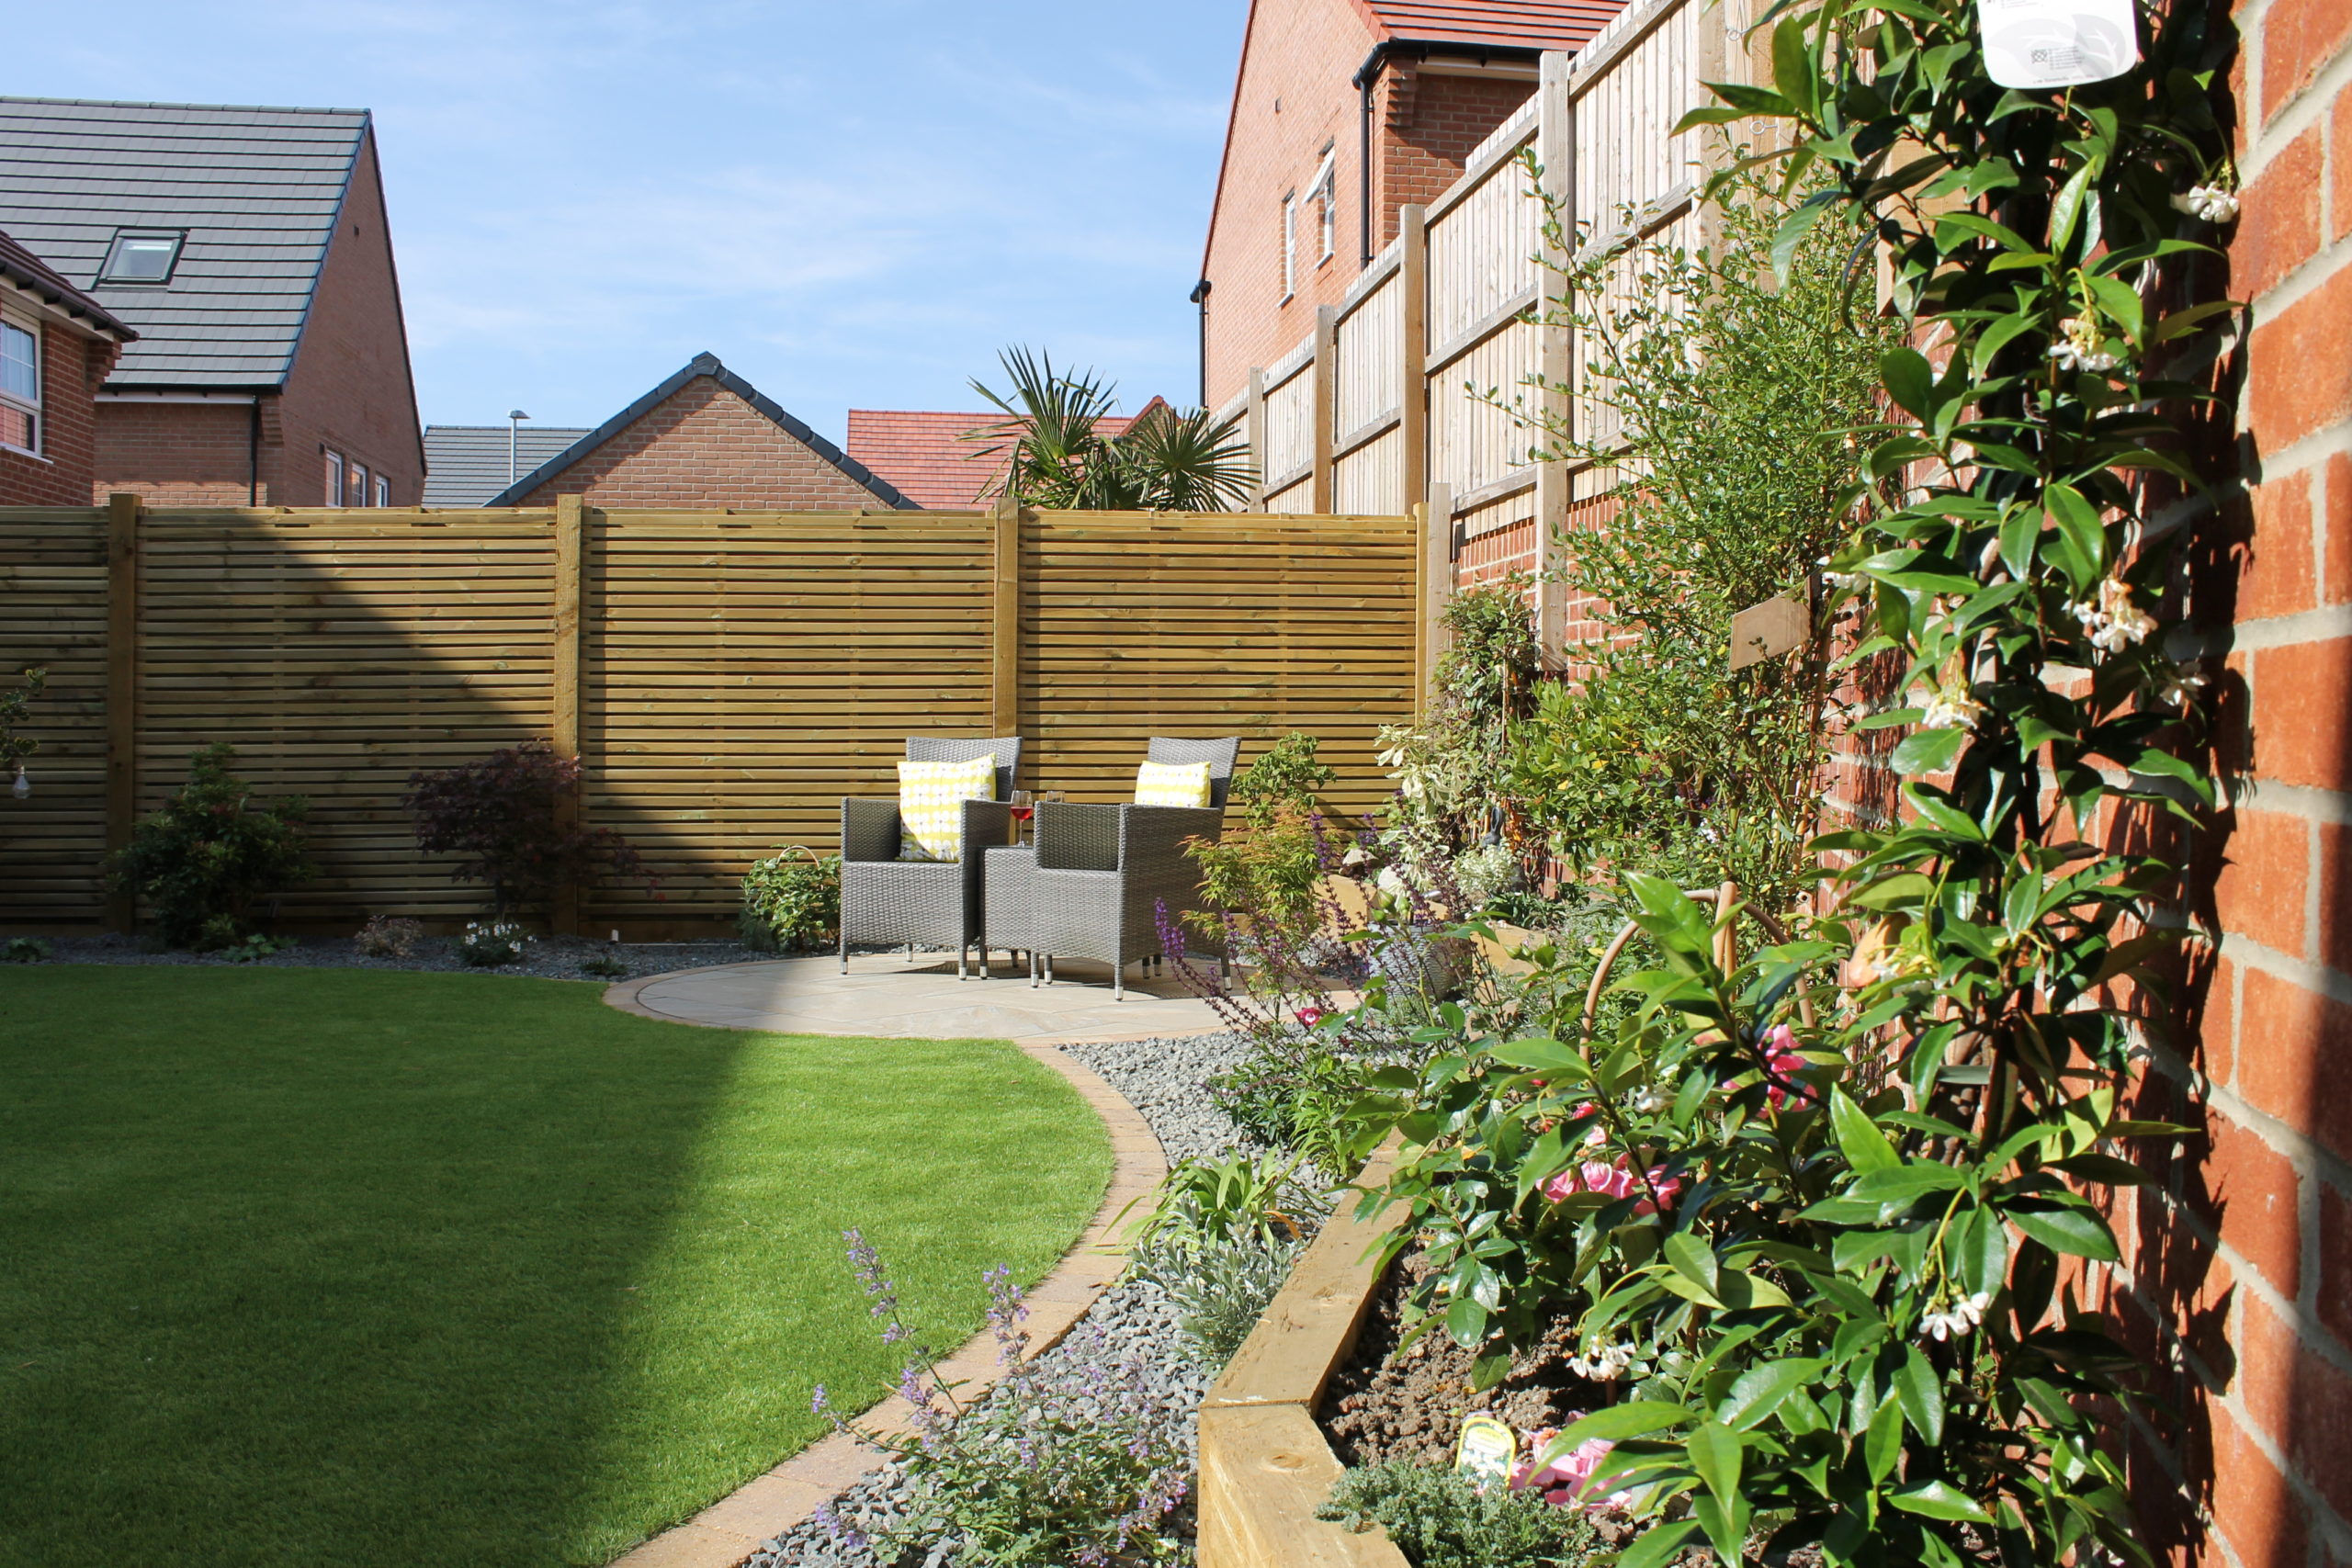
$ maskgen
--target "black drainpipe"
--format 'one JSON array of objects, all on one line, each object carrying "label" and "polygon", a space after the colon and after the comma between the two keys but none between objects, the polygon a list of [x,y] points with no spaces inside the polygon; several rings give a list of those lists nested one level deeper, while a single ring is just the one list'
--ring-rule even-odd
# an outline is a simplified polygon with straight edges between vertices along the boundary
[{"label": "black drainpipe", "polygon": [[1198,281],[1189,296],[1189,299],[1198,307],[1198,323],[1199,400],[1201,408],[1207,409],[1206,351],[1206,328],[1207,301],[1213,287],[1210,280],[1204,277]]},{"label": "black drainpipe", "polygon": [[1390,39],[1376,43],[1351,81],[1360,92],[1360,148],[1359,152],[1360,267],[1368,266],[1373,257],[1372,173],[1373,130],[1373,85],[1391,47]]},{"label": "black drainpipe", "polygon": [[261,412],[260,394],[256,391],[249,404],[249,434],[248,448],[249,467],[248,506],[258,506],[258,457],[261,443],[262,416]]}]

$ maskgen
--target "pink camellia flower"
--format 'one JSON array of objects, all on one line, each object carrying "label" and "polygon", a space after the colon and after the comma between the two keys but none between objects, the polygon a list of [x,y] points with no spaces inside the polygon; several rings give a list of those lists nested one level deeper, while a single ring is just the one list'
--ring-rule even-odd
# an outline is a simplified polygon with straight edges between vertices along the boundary
[{"label": "pink camellia flower", "polygon": [[1296,1015],[1298,1021],[1303,1026],[1310,1029],[1314,1028],[1326,1014],[1327,1010],[1317,1006],[1310,1005],[1297,1009]]},{"label": "pink camellia flower", "polygon": [[1668,1176],[1663,1167],[1651,1167],[1648,1172],[1649,1181],[1645,1188],[1636,1177],[1623,1155],[1612,1163],[1589,1159],[1574,1170],[1563,1172],[1544,1183],[1542,1190],[1547,1198],[1556,1202],[1578,1191],[1595,1192],[1612,1199],[1638,1198],[1634,1213],[1641,1216],[1656,1213],[1658,1206],[1648,1195],[1653,1188],[1660,1201],[1670,1207],[1683,1185],[1679,1179]]},{"label": "pink camellia flower", "polygon": [[[1532,1458],[1515,1466],[1508,1484],[1511,1490],[1537,1490],[1555,1506],[1582,1506],[1589,1507],[1601,1506],[1611,1499],[1583,1496],[1597,1469],[1614,1446],[1609,1439],[1592,1438],[1538,1470]],[[1556,1429],[1544,1428],[1530,1434],[1526,1449],[1531,1456],[1539,1454],[1557,1436]]]},{"label": "pink camellia flower", "polygon": [[[1796,1042],[1790,1025],[1783,1023],[1774,1027],[1766,1036],[1770,1071],[1775,1077],[1796,1084],[1796,1075],[1811,1065],[1796,1051]],[[1768,1091],[1768,1103],[1777,1111],[1792,1095],[1776,1083]],[[1815,1097],[1800,1084],[1793,1092],[1801,1102],[1809,1103]]]}]

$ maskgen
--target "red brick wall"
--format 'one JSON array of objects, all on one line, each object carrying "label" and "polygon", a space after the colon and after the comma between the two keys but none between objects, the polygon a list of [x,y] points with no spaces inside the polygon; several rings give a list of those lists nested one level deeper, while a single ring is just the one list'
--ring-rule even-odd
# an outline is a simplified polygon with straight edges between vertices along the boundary
[{"label": "red brick wall", "polygon": [[1470,152],[1524,104],[1535,90],[1533,81],[1469,78],[1401,61],[1386,71],[1375,87],[1374,177],[1376,193],[1375,251],[1397,235],[1401,206],[1432,201],[1460,178]]},{"label": "red brick wall", "polygon": [[[2177,1201],[2144,1200],[2131,1285],[2186,1370],[2177,1389],[2192,1418],[2140,1447],[2142,1496],[2181,1487],[2177,1558],[2244,1568],[2312,1568],[2352,1562],[2352,6],[2340,0],[2246,0],[2235,7],[2242,52],[2232,76],[2245,206],[2230,250],[2229,294],[2250,302],[2234,439],[2248,484],[2225,515],[2233,547],[2195,590],[2208,647],[2227,655],[2228,757],[2239,773],[2202,918],[2222,931],[2218,955],[2189,989],[2191,1060],[2158,1059],[2207,1075],[2209,1138]],[[2211,1539],[2197,1541],[2194,1509],[2211,1514]]]},{"label": "red brick wall", "polygon": [[[180,403],[110,400],[98,403],[96,471],[81,500],[100,503],[116,491],[134,492],[157,506],[243,506],[248,503],[251,464],[251,405],[226,400]],[[271,503],[273,399],[265,399],[260,502]]]},{"label": "red brick wall", "polygon": [[726,506],[793,509],[882,508],[887,504],[713,378],[700,375],[588,456],[529,493],[519,504],[548,505],[560,493],[582,493],[593,504],[606,506]]},{"label": "red brick wall", "polygon": [[422,439],[373,135],[363,144],[282,401],[283,439],[265,461],[270,503],[294,505],[340,504],[325,495],[323,451],[332,449],[391,479],[390,502],[402,507],[421,503],[424,474]]},{"label": "red brick wall", "polygon": [[93,396],[119,352],[113,344],[51,322],[44,322],[40,329],[42,402],[40,457],[26,456],[12,450],[0,450],[0,505],[84,505],[90,500],[96,435]]},{"label": "red brick wall", "polygon": [[[1270,365],[1311,332],[1317,305],[1338,302],[1361,271],[1360,96],[1351,79],[1376,40],[1350,0],[1258,0],[1251,9],[1204,266],[1213,287],[1208,304],[1206,384],[1209,406],[1216,407],[1247,387],[1250,367]],[[1319,217],[1306,198],[1328,143],[1335,151],[1335,245],[1332,259],[1319,264]],[[1296,288],[1288,302],[1282,300],[1282,198],[1294,191],[1299,198]]]}]

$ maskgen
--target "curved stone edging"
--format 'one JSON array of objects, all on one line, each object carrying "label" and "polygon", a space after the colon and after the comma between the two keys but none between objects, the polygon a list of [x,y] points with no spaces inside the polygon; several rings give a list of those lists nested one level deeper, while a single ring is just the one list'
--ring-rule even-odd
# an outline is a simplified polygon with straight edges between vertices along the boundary
[{"label": "curved stone edging", "polygon": [[[1124,1269],[1125,1258],[1113,1245],[1115,1220],[1128,1204],[1154,1190],[1168,1172],[1164,1151],[1141,1113],[1100,1076],[1051,1045],[1013,1042],[1023,1054],[1058,1072],[1098,1113],[1110,1135],[1114,1165],[1109,1187],[1091,1222],[1059,1264],[1025,1295],[1032,1357],[1058,1343]],[[881,1465],[881,1457],[839,1432],[828,1435],[677,1526],[660,1533],[614,1561],[610,1568],[736,1568],[763,1542],[808,1518],[816,1508]],[[998,1371],[993,1337],[983,1329],[939,1364],[941,1375],[977,1394],[993,1383]],[[621,1010],[666,1023],[727,1028],[653,1012],[635,1000],[639,987],[698,971],[683,969],[617,983],[607,988],[604,1000]],[[865,1413],[858,1424],[883,1432],[908,1432],[910,1408],[895,1394]]]}]

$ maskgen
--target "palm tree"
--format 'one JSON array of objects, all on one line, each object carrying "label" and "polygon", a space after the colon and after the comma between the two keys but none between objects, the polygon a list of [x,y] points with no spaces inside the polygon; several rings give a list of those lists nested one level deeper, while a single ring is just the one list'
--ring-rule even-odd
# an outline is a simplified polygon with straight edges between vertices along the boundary
[{"label": "palm tree", "polygon": [[1157,401],[1118,434],[1107,434],[1100,427],[1114,405],[1114,389],[1091,372],[1057,372],[1048,355],[1013,346],[1000,355],[1011,389],[1003,395],[976,379],[970,385],[1007,417],[966,435],[967,440],[992,443],[978,455],[999,459],[1000,474],[986,494],[1011,494],[1025,503],[1069,510],[1223,511],[1247,501],[1256,479],[1237,419],[1218,421],[1205,409],[1177,411]]}]

